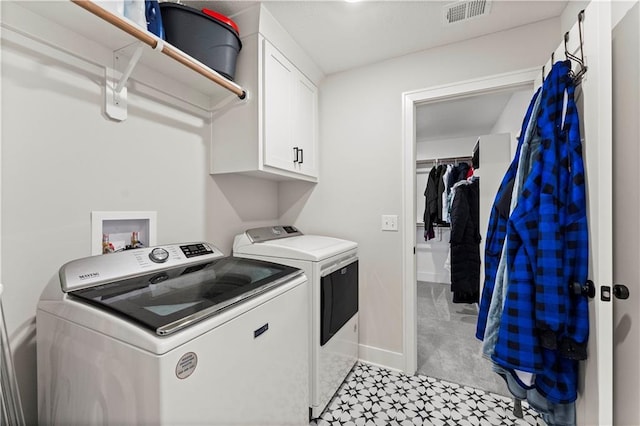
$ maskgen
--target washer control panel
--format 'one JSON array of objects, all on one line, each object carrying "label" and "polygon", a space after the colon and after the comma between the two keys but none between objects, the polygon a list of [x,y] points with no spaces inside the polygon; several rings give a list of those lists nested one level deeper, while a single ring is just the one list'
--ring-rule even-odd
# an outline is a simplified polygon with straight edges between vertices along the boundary
[{"label": "washer control panel", "polygon": [[185,256],[188,258],[205,255],[213,253],[213,251],[208,245],[201,243],[194,244],[179,246]]},{"label": "washer control panel", "polygon": [[67,263],[60,268],[59,274],[62,290],[65,292],[94,286],[164,269],[186,265],[196,262],[211,260],[224,257],[223,253],[213,245],[203,242],[174,244],[130,250],[78,259]]},{"label": "washer control panel", "polygon": [[255,228],[247,230],[246,234],[252,243],[262,242],[277,239],[303,235],[298,229],[293,226],[273,226],[271,227],[267,227]]}]

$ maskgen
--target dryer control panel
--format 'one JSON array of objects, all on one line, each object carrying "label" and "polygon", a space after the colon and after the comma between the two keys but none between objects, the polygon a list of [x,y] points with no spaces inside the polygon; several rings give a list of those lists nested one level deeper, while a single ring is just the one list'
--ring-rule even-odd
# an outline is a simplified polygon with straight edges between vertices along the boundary
[{"label": "dryer control panel", "polygon": [[290,237],[304,235],[298,229],[293,226],[274,226],[270,227],[263,227],[250,229],[246,231],[246,234],[252,243],[262,242],[277,239]]}]

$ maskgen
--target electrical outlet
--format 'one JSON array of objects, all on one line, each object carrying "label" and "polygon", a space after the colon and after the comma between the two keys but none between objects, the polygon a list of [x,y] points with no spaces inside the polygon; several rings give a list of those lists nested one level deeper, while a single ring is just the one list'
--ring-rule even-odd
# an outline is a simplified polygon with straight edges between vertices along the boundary
[{"label": "electrical outlet", "polygon": [[384,231],[397,231],[398,229],[398,216],[396,215],[382,215],[382,228],[380,228]]}]

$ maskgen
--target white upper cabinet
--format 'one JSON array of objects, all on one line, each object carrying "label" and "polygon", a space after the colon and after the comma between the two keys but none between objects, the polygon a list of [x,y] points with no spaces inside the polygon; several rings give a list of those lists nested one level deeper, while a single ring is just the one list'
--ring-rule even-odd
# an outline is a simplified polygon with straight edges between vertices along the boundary
[{"label": "white upper cabinet", "polygon": [[[318,176],[318,104],[317,87],[301,69],[305,66],[296,64],[294,58],[302,58],[302,63],[311,69],[306,73],[317,79],[320,74],[295,44],[287,34],[277,30],[281,28],[261,5],[255,10],[259,12],[260,31],[243,37],[243,49],[239,57],[236,72],[236,81],[249,90],[249,98],[245,104],[227,109],[214,116],[211,156],[211,174],[239,173],[279,180],[296,179],[317,182]],[[233,17],[242,23],[242,18]]]},{"label": "white upper cabinet", "polygon": [[315,148],[317,143],[316,132],[317,88],[294,66],[276,49],[266,40],[264,40],[264,72],[263,76],[264,94],[264,165],[313,177],[317,177],[316,158]]}]

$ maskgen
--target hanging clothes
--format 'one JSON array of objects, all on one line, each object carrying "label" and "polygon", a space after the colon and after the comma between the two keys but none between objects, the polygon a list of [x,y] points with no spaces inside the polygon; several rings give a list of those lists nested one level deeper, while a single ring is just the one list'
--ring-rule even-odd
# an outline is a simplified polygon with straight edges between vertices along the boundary
[{"label": "hanging clothes", "polygon": [[[503,308],[500,314],[498,334],[491,357],[499,373],[506,378],[517,378],[523,373],[530,373],[531,387],[516,379],[525,391],[529,401],[536,404],[547,424],[574,424],[578,369],[577,360],[586,358],[586,346],[588,335],[588,310],[586,297],[569,292],[569,283],[586,281],[588,256],[584,169],[579,131],[579,120],[574,99],[574,86],[569,74],[570,62],[557,62],[528,109],[515,158],[503,180],[492,209],[486,246],[485,280],[476,335],[480,340],[485,338],[489,313],[496,286],[496,278],[503,253],[506,257],[503,290]],[[519,161],[528,121],[535,123],[534,131],[541,143],[529,146],[527,158]],[[511,212],[511,196],[517,197]],[[538,96],[540,109],[534,112]],[[522,175],[522,185],[515,179]]]},{"label": "hanging clothes", "polygon": [[479,158],[480,144],[480,140],[479,138],[472,151],[472,158],[471,163],[472,161],[472,167],[475,169],[479,169]]},{"label": "hanging clothes", "polygon": [[437,177],[438,171],[437,167],[432,167],[428,176],[427,183],[424,193],[425,199],[425,209],[423,217],[424,227],[425,225],[424,238],[427,241],[435,237],[434,224],[437,218],[437,209],[438,205],[437,200],[438,194],[437,190],[438,186],[438,182]]},{"label": "hanging clothes", "polygon": [[479,178],[473,178],[469,180],[461,181],[455,184],[453,189],[455,193],[451,210],[451,235],[450,239],[451,259],[451,290],[453,294],[453,303],[476,303],[479,299],[480,267],[480,245],[481,239],[479,229]]},{"label": "hanging clothes", "polygon": [[425,228],[424,237],[426,241],[435,238],[434,225],[446,224],[443,218],[443,194],[445,190],[445,185],[443,178],[447,170],[447,165],[441,164],[432,168],[429,174],[424,194],[425,198],[425,211],[423,217]]},{"label": "hanging clothes", "polygon": [[449,225],[451,221],[450,217],[453,200],[452,188],[457,182],[464,181],[474,172],[467,162],[462,162],[456,165],[450,164],[442,164],[435,166],[430,170],[424,194],[425,198],[425,210],[423,214],[423,220],[425,224],[424,238],[427,241],[435,238],[434,225]]},{"label": "hanging clothes", "polygon": [[450,217],[449,195],[451,191],[451,187],[449,184],[449,177],[452,172],[454,167],[452,164],[448,164],[444,173],[442,177],[442,181],[444,186],[444,189],[441,195],[442,201],[442,216],[441,216],[443,223],[450,223]]},{"label": "hanging clothes", "polygon": [[449,186],[452,187],[456,183],[463,180],[466,180],[470,167],[467,162],[461,162],[455,166],[449,179]]},{"label": "hanging clothes", "polygon": [[[512,166],[516,172],[507,173],[508,179],[504,184],[508,192],[500,192],[500,198],[496,202],[495,206],[500,217],[505,223],[514,209],[524,181],[531,170],[533,157],[537,157],[540,144],[540,140],[537,130],[536,117],[539,111],[541,98],[537,90],[524,120],[517,152]],[[502,310],[505,301],[508,278],[508,271],[506,267],[506,247],[504,243],[506,232],[499,243],[500,247],[496,246],[493,250],[500,250],[499,260],[497,271],[493,271],[489,275],[495,284],[488,310],[486,329],[484,326],[483,353],[488,359],[492,356],[497,338]]]},{"label": "hanging clothes", "polygon": [[469,168],[466,175],[466,179],[467,179],[471,178],[474,174],[474,170],[473,167],[469,167]]},{"label": "hanging clothes", "polygon": [[444,177],[448,168],[447,164],[442,164],[438,166],[437,174],[436,174],[438,186],[437,187],[437,211],[436,224],[445,224],[443,213],[443,200],[442,196],[445,190],[445,186]]}]

